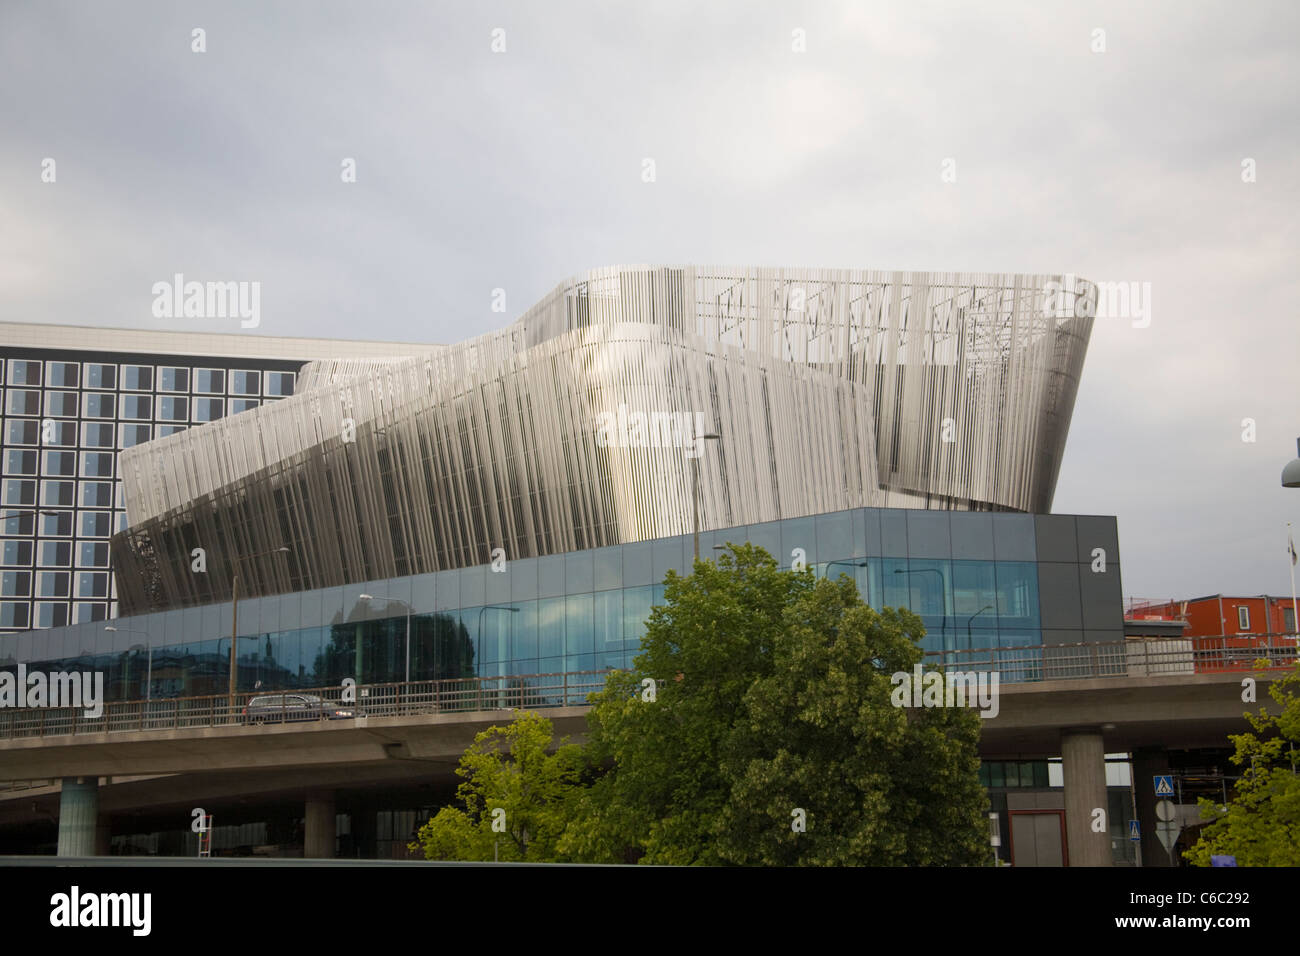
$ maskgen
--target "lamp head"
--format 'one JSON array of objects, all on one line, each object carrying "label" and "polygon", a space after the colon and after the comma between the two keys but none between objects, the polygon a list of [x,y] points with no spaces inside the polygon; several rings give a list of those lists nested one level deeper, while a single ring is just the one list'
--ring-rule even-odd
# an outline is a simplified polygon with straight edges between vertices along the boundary
[{"label": "lamp head", "polygon": [[[1298,457],[1286,465],[1282,473],[1281,483],[1283,487],[1294,488],[1300,488],[1300,457]],[[1297,452],[1300,456],[1300,439],[1297,439]]]}]

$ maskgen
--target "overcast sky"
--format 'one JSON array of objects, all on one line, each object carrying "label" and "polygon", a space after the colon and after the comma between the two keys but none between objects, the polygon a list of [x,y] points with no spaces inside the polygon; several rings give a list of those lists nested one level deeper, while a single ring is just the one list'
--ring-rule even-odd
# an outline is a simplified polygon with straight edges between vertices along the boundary
[{"label": "overcast sky", "polygon": [[[1048,273],[1151,284],[1151,325],[1098,319],[1089,349],[1053,510],[1118,516],[1125,596],[1289,593],[1285,522],[1300,524],[1300,491],[1279,486],[1300,434],[1297,213],[1300,209],[1300,7],[1293,3],[1021,4],[643,3],[65,3],[0,4],[0,320],[236,332],[238,320],[154,319],[151,285],[174,274],[262,283],[260,334],[453,342],[502,326],[568,276],[603,264],[686,263]],[[506,289],[508,315],[491,312],[492,289]],[[356,183],[342,183],[341,163],[355,158]],[[56,182],[41,182],[43,159],[56,160]],[[205,30],[206,53],[192,52],[194,28]],[[642,182],[643,159],[655,160],[656,182]],[[946,158],[955,160],[956,181],[941,178]],[[1242,441],[1246,418],[1255,420],[1255,442]],[[1243,182],[1244,160],[1254,160],[1255,182]],[[503,30],[505,52],[493,53],[495,29]]]}]

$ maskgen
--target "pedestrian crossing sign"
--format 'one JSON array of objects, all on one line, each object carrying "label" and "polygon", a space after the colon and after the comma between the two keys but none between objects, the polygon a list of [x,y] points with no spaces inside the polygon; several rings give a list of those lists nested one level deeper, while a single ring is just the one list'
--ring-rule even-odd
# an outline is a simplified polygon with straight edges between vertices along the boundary
[{"label": "pedestrian crossing sign", "polygon": [[1157,775],[1153,777],[1155,794],[1157,797],[1170,796],[1174,795],[1173,779],[1172,775]]},{"label": "pedestrian crossing sign", "polygon": [[1129,821],[1129,838],[1133,841],[1140,841],[1140,831],[1139,822],[1136,818]]}]

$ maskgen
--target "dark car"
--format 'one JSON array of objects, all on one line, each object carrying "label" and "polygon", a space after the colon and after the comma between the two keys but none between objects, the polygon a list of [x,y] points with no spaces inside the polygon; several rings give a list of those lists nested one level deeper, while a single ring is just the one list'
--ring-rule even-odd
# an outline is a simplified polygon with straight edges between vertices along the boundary
[{"label": "dark car", "polygon": [[315,695],[286,693],[260,696],[252,698],[242,712],[244,723],[265,723],[299,721],[316,721],[352,718],[363,715],[355,707],[325,700]]}]

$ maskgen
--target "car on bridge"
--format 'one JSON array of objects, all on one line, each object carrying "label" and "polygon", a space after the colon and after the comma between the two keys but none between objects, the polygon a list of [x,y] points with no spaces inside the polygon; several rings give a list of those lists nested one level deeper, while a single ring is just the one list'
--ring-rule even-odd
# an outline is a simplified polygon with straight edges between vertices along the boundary
[{"label": "car on bridge", "polygon": [[254,724],[299,721],[318,721],[355,718],[364,715],[353,706],[329,701],[318,696],[305,694],[284,693],[253,697],[242,711],[243,723]]}]

